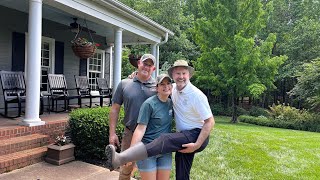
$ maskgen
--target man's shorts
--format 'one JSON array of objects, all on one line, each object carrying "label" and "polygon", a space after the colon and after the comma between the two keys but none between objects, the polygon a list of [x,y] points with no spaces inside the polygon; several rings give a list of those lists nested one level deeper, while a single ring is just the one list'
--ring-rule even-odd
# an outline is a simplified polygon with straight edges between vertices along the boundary
[{"label": "man's shorts", "polygon": [[153,156],[143,160],[137,161],[137,163],[136,163],[138,167],[139,171],[144,172],[149,172],[159,170],[171,170],[172,166],[172,153],[166,153],[168,154]]}]

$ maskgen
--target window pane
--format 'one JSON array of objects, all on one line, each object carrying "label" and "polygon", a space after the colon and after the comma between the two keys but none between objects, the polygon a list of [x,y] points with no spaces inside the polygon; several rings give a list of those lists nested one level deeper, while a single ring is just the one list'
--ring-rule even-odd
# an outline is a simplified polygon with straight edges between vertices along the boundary
[{"label": "window pane", "polygon": [[53,49],[50,49],[50,42],[46,40],[43,40],[41,44],[41,79],[40,83],[41,91],[48,91],[48,84],[47,75],[50,71],[51,69],[51,62],[50,51]]},{"label": "window pane", "polygon": [[44,51],[43,54],[44,59],[45,58],[49,58],[49,51]]},{"label": "window pane", "polygon": [[49,43],[43,43],[43,49],[48,50],[49,50]]},{"label": "window pane", "polygon": [[102,64],[103,64],[102,62],[104,59],[103,53],[97,52],[91,59],[90,57],[89,64],[89,80],[90,86],[92,89],[96,89],[97,88],[96,81],[96,77],[102,77],[102,68],[103,70]]},{"label": "window pane", "polygon": [[42,62],[42,66],[46,66],[49,67],[49,59],[43,59]]}]

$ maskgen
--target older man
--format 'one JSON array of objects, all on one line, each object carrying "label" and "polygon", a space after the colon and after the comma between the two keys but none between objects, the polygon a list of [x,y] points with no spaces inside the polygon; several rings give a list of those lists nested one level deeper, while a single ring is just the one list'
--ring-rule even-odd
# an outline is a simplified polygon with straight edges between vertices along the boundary
[{"label": "older man", "polygon": [[206,96],[190,82],[190,78],[192,77],[194,70],[185,60],[177,60],[174,64],[168,71],[169,74],[175,82],[173,89],[172,98],[177,131],[176,133],[170,133],[164,134],[150,143],[145,145],[143,143],[139,143],[133,146],[121,153],[116,153],[114,146],[110,145],[106,147],[106,155],[109,157],[107,163],[110,170],[128,162],[135,161],[160,154],[163,154],[177,151],[175,156],[176,168],[176,180],[186,180],[190,179],[190,172],[195,153],[203,150],[208,144],[210,132],[214,125],[214,119]]},{"label": "older man", "polygon": [[[136,76],[132,79],[125,79],[120,82],[118,86],[112,99],[113,102],[110,113],[109,132],[109,143],[118,147],[120,145],[118,137],[116,134],[116,128],[117,122],[119,118],[119,114],[121,105],[124,104],[124,109],[125,113],[124,122],[125,128],[122,139],[121,146],[121,151],[123,151],[130,147],[131,139],[136,126],[140,107],[145,100],[150,97],[156,94],[156,84],[155,80],[151,76],[155,68],[155,57],[150,54],[144,54],[138,62],[138,71]],[[133,169],[133,165],[121,167],[120,171],[119,180],[129,180]]]}]

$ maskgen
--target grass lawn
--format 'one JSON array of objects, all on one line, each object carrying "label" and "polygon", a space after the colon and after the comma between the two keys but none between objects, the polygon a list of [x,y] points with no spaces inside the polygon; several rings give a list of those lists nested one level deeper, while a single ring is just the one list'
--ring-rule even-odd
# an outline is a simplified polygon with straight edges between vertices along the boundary
[{"label": "grass lawn", "polygon": [[[218,179],[271,179],[320,179],[320,133],[282,129],[278,128],[272,128],[241,123],[234,124],[229,123],[230,117],[215,117],[216,122],[215,127],[211,134],[210,143],[203,152],[196,154],[191,173],[191,180]],[[170,179],[176,179],[173,172]]]}]

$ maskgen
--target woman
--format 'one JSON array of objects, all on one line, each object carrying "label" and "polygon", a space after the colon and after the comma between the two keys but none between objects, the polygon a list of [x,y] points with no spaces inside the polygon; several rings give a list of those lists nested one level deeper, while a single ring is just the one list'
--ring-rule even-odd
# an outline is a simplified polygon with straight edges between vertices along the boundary
[{"label": "woman", "polygon": [[[132,138],[131,145],[132,146],[140,141],[146,144],[158,137],[163,133],[170,133],[172,128],[171,127],[173,115],[172,108],[172,102],[169,97],[172,92],[172,81],[170,77],[166,74],[161,74],[156,78],[157,84],[157,94],[147,99],[142,105],[140,109],[139,116],[137,122],[138,124],[135,130]],[[170,173],[172,166],[172,153],[167,153],[169,154],[160,155],[148,158],[143,160],[137,161],[137,164],[142,180],[170,180]]]}]

